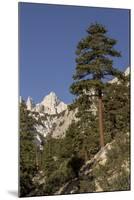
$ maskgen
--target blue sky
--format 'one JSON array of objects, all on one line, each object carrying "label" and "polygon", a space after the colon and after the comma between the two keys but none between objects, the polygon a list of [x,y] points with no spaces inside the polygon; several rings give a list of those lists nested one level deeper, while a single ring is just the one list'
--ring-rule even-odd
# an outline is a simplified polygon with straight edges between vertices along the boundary
[{"label": "blue sky", "polygon": [[66,103],[72,102],[73,97],[68,90],[73,81],[72,76],[75,70],[75,59],[76,57],[75,52],[77,43],[85,36],[87,27],[92,23],[97,22],[105,25],[108,30],[108,35],[118,41],[116,49],[122,52],[122,57],[114,59],[114,63],[117,68],[124,70],[129,64],[129,26],[129,10],[119,9],[97,8],[89,7],[67,6],[27,3],[19,3],[19,57],[20,79],[20,94],[25,100],[29,95],[34,99],[35,103],[40,102],[45,95],[52,91],[56,93],[58,97]]}]

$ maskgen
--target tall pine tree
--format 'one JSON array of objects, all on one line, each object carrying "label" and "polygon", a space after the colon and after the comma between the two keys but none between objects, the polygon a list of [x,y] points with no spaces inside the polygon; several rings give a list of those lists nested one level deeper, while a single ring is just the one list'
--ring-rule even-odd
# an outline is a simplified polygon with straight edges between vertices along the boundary
[{"label": "tall pine tree", "polygon": [[123,74],[115,68],[113,66],[113,62],[112,57],[119,57],[121,56],[120,52],[116,51],[114,47],[116,45],[117,41],[107,36],[107,32],[106,28],[102,25],[97,23],[93,24],[91,24],[91,25],[87,30],[87,36],[80,41],[77,46],[76,55],[77,53],[76,62],[76,71],[73,77],[74,81],[70,88],[71,88],[71,93],[72,93],[77,96],[76,100],[77,102],[81,101],[81,98],[85,96],[86,99],[88,99],[87,105],[89,106],[89,110],[91,110],[93,104],[94,98],[94,96],[97,97],[98,103],[98,112],[100,140],[100,146],[103,147],[104,145],[104,141],[103,118],[103,104],[102,100],[103,96],[103,90],[108,79],[110,79],[114,77],[119,77]]}]

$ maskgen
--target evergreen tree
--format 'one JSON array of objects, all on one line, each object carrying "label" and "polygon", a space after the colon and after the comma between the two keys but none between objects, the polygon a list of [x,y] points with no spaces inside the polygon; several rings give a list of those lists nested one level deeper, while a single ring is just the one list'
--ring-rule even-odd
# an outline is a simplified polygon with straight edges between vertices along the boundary
[{"label": "evergreen tree", "polygon": [[[98,103],[98,118],[99,124],[100,142],[100,146],[102,147],[104,146],[104,142],[103,119],[103,103],[102,105],[103,90],[105,86],[107,79],[115,77],[119,77],[123,74],[113,67],[113,62],[112,57],[119,57],[121,56],[120,52],[119,52],[114,49],[115,43],[116,45],[116,40],[111,38],[107,36],[107,31],[106,29],[103,25],[96,23],[90,26],[87,30],[87,36],[78,43],[76,52],[77,56],[76,61],[76,71],[73,77],[74,81],[74,82],[71,86],[71,93],[72,93],[77,96],[76,101],[77,103],[81,101],[81,97],[82,98],[86,99],[86,108],[88,105],[88,107],[87,111],[91,110],[93,104],[94,98],[95,97],[97,97]],[[81,104],[84,104],[85,100],[84,102]]]},{"label": "evergreen tree", "polygon": [[20,169],[20,195],[21,197],[25,196],[29,196],[28,195],[35,187],[32,181],[32,179],[36,172],[36,151],[34,141],[35,128],[34,127],[34,120],[33,118],[29,116],[29,112],[26,108],[25,102],[23,100],[20,106],[20,139],[19,137],[20,145],[20,167],[19,165]]},{"label": "evergreen tree", "polygon": [[110,84],[108,82],[106,89],[105,88],[104,102],[104,106],[105,122],[106,132],[111,135],[111,139],[114,139],[115,135],[120,133],[125,133],[130,131],[130,95],[129,80],[129,76],[123,76],[125,77],[117,82]]}]

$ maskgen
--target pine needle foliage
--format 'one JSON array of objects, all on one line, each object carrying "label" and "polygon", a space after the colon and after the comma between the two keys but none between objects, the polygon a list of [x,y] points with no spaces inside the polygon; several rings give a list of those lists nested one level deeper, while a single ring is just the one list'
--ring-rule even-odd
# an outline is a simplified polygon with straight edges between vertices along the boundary
[{"label": "pine needle foliage", "polygon": [[[102,25],[97,23],[93,24],[91,24],[87,30],[87,36],[80,41],[77,46],[76,55],[77,55],[76,60],[76,68],[74,76],[73,74],[74,83],[71,85],[70,90],[72,94],[76,95],[75,105],[76,104],[77,104],[79,109],[79,104],[85,108],[88,107],[87,111],[89,111],[92,107],[95,97],[98,99],[98,118],[99,124],[100,142],[100,146],[102,147],[104,146],[104,142],[103,119],[103,106],[102,102],[103,96],[103,91],[105,88],[107,80],[114,77],[121,77],[122,73],[113,66],[113,62],[112,58],[115,57],[120,57],[121,53],[117,51],[114,47],[115,46],[117,42],[116,40],[109,37],[108,37],[107,33],[107,29]],[[83,112],[85,112],[85,109],[83,109]]]}]

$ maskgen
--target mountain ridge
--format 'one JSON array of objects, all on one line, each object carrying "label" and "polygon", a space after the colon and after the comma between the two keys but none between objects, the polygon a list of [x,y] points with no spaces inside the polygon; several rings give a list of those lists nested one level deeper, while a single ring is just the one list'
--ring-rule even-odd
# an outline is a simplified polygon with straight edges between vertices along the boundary
[{"label": "mountain ridge", "polygon": [[60,100],[55,93],[56,92],[50,92],[49,94],[45,96],[41,102],[36,104],[33,103],[33,99],[30,97],[29,96],[26,102],[26,105],[28,110],[33,111],[39,112],[46,113],[51,115],[60,113],[65,110],[67,109],[67,104],[66,104],[62,101],[60,101]]}]

